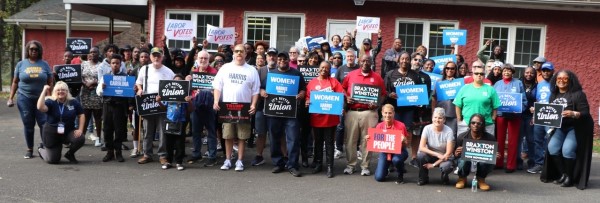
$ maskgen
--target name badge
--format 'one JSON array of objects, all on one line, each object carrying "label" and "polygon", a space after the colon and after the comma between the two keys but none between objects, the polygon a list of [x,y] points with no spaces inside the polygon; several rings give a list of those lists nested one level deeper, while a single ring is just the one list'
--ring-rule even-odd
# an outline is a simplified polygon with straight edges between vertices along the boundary
[{"label": "name badge", "polygon": [[65,126],[64,123],[60,122],[59,122],[57,126],[57,133],[60,134],[64,134],[65,130]]}]

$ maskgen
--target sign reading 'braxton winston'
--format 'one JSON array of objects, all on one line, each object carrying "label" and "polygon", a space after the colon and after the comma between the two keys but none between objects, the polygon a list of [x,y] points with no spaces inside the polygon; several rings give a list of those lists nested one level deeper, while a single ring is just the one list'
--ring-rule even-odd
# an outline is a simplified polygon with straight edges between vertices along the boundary
[{"label": "sign reading 'braxton winston'", "polygon": [[381,88],[377,86],[372,85],[360,84],[356,84],[356,83],[352,85],[351,99],[352,98],[355,102],[359,103],[368,104],[373,103],[377,103],[378,101],[381,90]]},{"label": "sign reading 'braxton winston'", "polygon": [[264,110],[264,114],[268,116],[280,117],[291,118],[296,118],[297,108],[297,101],[296,96],[284,96],[269,94],[265,102]]},{"label": "sign reading 'braxton winston'", "polygon": [[307,85],[312,79],[313,79],[319,76],[319,67],[313,66],[301,66],[297,68],[300,71],[304,78]]},{"label": "sign reading 'braxton winston'", "polygon": [[534,124],[537,125],[560,128],[562,123],[562,114],[564,107],[563,105],[555,104],[547,104],[537,103],[538,102],[534,103]]},{"label": "sign reading 'braxton winston'", "polygon": [[192,72],[192,80],[191,85],[192,83],[192,89],[210,89],[214,88],[212,86],[213,79],[214,81],[215,74],[202,73],[198,72]]},{"label": "sign reading 'braxton winston'", "polygon": [[185,102],[185,97],[189,95],[190,83],[189,81],[181,80],[160,80],[159,83],[159,96],[161,96],[161,101]]},{"label": "sign reading 'braxton winston'", "polygon": [[461,159],[466,160],[474,161],[482,163],[495,164],[496,162],[497,146],[497,142],[493,141],[478,140],[470,139],[464,139],[462,147],[463,146]]},{"label": "sign reading 'braxton winston'", "polygon": [[250,107],[250,103],[241,103],[225,102],[221,102],[219,103],[220,109],[218,112],[218,118],[220,122],[225,123],[250,123],[250,118],[251,118],[249,114]]},{"label": "sign reading 'braxton winston'", "polygon": [[137,107],[137,111],[140,116],[143,116],[157,114],[165,113],[166,112],[166,108],[160,108],[160,104],[156,101],[156,97],[159,93],[156,93],[152,94],[145,94],[140,96],[136,96],[135,98]]},{"label": "sign reading 'braxton winston'", "polygon": [[81,71],[81,66],[82,65],[79,64],[75,65],[58,65],[54,66],[54,70],[58,77],[58,80],[61,81],[68,83],[80,83],[82,82]]}]

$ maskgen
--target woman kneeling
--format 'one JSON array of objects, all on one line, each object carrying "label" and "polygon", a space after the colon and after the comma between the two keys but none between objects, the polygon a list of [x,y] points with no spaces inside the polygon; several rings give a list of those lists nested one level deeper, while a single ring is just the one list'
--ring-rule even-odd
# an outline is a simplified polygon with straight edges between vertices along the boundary
[{"label": "woman kneeling", "polygon": [[448,175],[452,170],[453,166],[452,166],[454,143],[454,137],[452,129],[444,124],[445,120],[445,110],[439,107],[434,110],[432,118],[432,124],[426,126],[423,130],[417,155],[417,157],[419,164],[419,179],[417,184],[420,186],[427,184],[429,182],[428,173],[429,169],[439,166],[441,171],[442,184],[449,184],[449,179]]}]

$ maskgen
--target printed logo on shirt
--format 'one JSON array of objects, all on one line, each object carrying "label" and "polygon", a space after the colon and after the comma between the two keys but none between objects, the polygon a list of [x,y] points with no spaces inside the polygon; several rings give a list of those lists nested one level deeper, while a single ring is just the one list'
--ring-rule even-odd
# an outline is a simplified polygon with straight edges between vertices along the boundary
[{"label": "printed logo on shirt", "polygon": [[557,98],[551,103],[555,104],[559,104],[566,108],[568,103],[567,99],[562,97],[561,98]]},{"label": "printed logo on shirt", "polygon": [[[322,89],[319,91],[323,92],[333,92],[332,87],[328,87],[324,89]],[[319,90],[320,89],[321,88],[320,87],[321,86],[317,86],[319,89],[316,89]]]},{"label": "printed logo on shirt", "polygon": [[42,73],[42,69],[43,68],[35,66],[37,67],[27,67],[24,72],[29,75],[30,78],[37,78],[40,76],[38,75]]},{"label": "printed logo on shirt", "polygon": [[488,97],[488,93],[484,91],[483,93],[482,91],[482,95],[485,97]]},{"label": "printed logo on shirt", "polygon": [[70,111],[74,110],[74,106],[72,105],[67,105],[67,109]]},{"label": "printed logo on shirt", "polygon": [[393,84],[395,85],[393,86],[400,86],[411,85],[415,85],[415,83],[411,78],[407,77],[401,77],[395,80]]},{"label": "printed logo on shirt", "polygon": [[238,84],[242,84],[246,81],[247,77],[246,75],[237,73],[229,73],[229,79],[231,82],[232,83]]}]

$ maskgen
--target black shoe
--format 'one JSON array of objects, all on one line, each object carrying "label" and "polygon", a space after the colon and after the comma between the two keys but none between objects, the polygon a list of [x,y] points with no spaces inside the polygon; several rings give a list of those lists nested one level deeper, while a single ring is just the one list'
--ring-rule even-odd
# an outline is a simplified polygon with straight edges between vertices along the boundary
[{"label": "black shoe", "polygon": [[64,148],[70,148],[71,144],[72,143],[66,143],[65,145],[64,143]]},{"label": "black shoe", "polygon": [[189,164],[192,164],[198,162],[200,162],[204,159],[201,157],[193,157],[187,160],[188,165]]},{"label": "black shoe", "polygon": [[208,161],[203,165],[206,167],[211,167],[217,164],[217,160],[215,159],[210,159],[209,157]]},{"label": "black shoe", "polygon": [[123,144],[122,145],[121,149],[124,150],[130,150],[130,149],[127,145]]},{"label": "black shoe", "polygon": [[114,160],[115,156],[114,158],[114,151],[110,150],[109,150],[105,156],[105,158],[104,156],[102,160],[103,162],[107,162],[113,160]]},{"label": "black shoe", "polygon": [[404,184],[403,174],[400,175],[399,174],[395,183],[398,184]]},{"label": "black shoe", "polygon": [[418,186],[422,186],[428,184],[428,180],[424,179],[419,179],[417,183]]},{"label": "black shoe", "polygon": [[449,178],[448,173],[446,173],[442,172],[441,174],[442,184],[444,185],[448,185],[449,183]]},{"label": "black shoe", "polygon": [[292,169],[289,169],[289,173],[291,174],[295,177],[301,177],[302,175],[300,171],[294,168],[290,168]]},{"label": "black shoe", "polygon": [[313,168],[312,173],[314,174],[322,172],[322,164],[315,164],[317,165]]},{"label": "black shoe", "polygon": [[561,178],[554,181],[552,182],[555,184],[560,185],[566,180],[567,176],[567,174],[563,173],[561,177],[559,177]]},{"label": "black shoe", "polygon": [[276,166],[272,169],[272,173],[279,173],[285,170],[284,169],[284,168],[280,166]]},{"label": "black shoe", "polygon": [[124,162],[125,160],[122,155],[122,151],[121,150],[117,150],[116,152],[115,150],[115,159],[119,162]]},{"label": "black shoe", "polygon": [[101,151],[107,151],[107,149],[105,145],[103,144],[101,147]]},{"label": "black shoe", "polygon": [[305,168],[308,168],[309,166],[308,161],[302,161],[301,166]]},{"label": "black shoe", "polygon": [[333,178],[334,176],[333,172],[333,168],[332,166],[328,166],[327,169],[326,176],[329,178]]},{"label": "black shoe", "polygon": [[77,161],[73,153],[67,152],[67,154],[66,152],[64,156],[68,161],[69,159],[69,162],[73,164],[77,164],[78,163],[78,159]]},{"label": "black shoe", "polygon": [[418,169],[419,168],[418,164],[419,165],[415,157],[414,159],[412,159],[409,163],[409,165],[414,167]]}]

